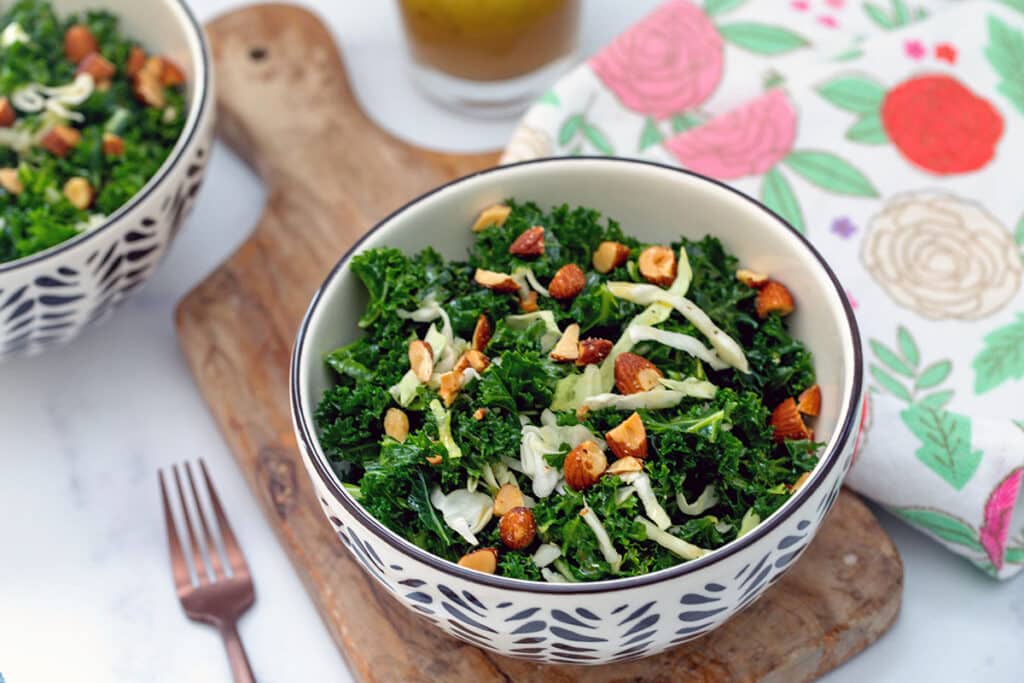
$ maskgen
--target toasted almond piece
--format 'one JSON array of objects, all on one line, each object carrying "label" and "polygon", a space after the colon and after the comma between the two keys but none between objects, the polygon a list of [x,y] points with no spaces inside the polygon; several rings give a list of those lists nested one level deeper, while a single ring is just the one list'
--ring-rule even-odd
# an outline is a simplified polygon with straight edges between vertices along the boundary
[{"label": "toasted almond piece", "polygon": [[69,179],[65,184],[63,188],[63,194],[73,206],[81,210],[85,210],[92,204],[95,194],[94,189],[87,179],[77,176]]},{"label": "toasted almond piece", "polygon": [[647,439],[646,430],[641,417],[637,412],[633,412],[627,419],[605,434],[605,439],[612,452],[620,459],[630,457],[644,459],[647,455]]},{"label": "toasted almond piece", "polygon": [[769,279],[767,275],[754,271],[746,269],[740,269],[736,271],[736,279],[740,282],[748,287],[755,289],[759,289],[768,283]]},{"label": "toasted almond piece", "polygon": [[759,318],[764,319],[772,312],[778,312],[783,316],[790,314],[794,309],[794,301],[790,292],[785,286],[774,280],[769,280],[758,292],[755,304],[757,314]]},{"label": "toasted almond piece", "polygon": [[788,489],[791,494],[794,493],[802,487],[807,481],[811,477],[811,472],[803,472],[793,484],[788,487]]},{"label": "toasted almond piece", "polygon": [[492,337],[492,328],[490,322],[484,314],[480,314],[477,320],[472,337],[472,347],[477,350],[483,352]]},{"label": "toasted almond piece", "polygon": [[582,422],[586,416],[590,411],[590,407],[586,405],[582,405],[577,409],[575,414],[578,421]]},{"label": "toasted almond piece", "polygon": [[521,507],[525,504],[522,492],[516,484],[512,483],[503,484],[495,495],[493,509],[496,516],[500,517],[514,508]]},{"label": "toasted almond piece", "polygon": [[473,232],[480,232],[492,226],[503,226],[511,212],[511,207],[501,204],[496,204],[486,208],[479,214],[472,227]]},{"label": "toasted almond piece", "polygon": [[383,422],[384,431],[386,435],[400,442],[404,442],[407,438],[409,433],[409,422],[408,417],[405,412],[400,409],[395,407],[391,407],[386,411]]},{"label": "toasted almond piece", "polygon": [[659,385],[658,380],[665,375],[650,361],[636,354],[629,352],[618,354],[615,360],[614,373],[616,386],[622,394],[632,394],[650,390]]},{"label": "toasted almond piece", "polygon": [[802,392],[797,399],[797,408],[800,413],[810,416],[818,416],[820,412],[821,402],[821,391],[819,385],[815,384]]},{"label": "toasted almond piece", "polygon": [[576,365],[581,367],[590,364],[597,364],[602,362],[609,354],[614,345],[610,340],[599,338],[588,338],[580,341],[578,345],[578,349],[576,361]]},{"label": "toasted almond piece", "polygon": [[777,443],[787,439],[811,439],[811,434],[798,411],[796,401],[792,398],[787,398],[776,407],[771,414],[769,422],[773,429],[773,438]]},{"label": "toasted almond piece", "polygon": [[445,406],[450,407],[454,402],[462,386],[462,372],[453,370],[441,375],[440,380],[439,394]]},{"label": "toasted almond piece", "polygon": [[133,78],[141,71],[145,64],[146,60],[146,56],[141,47],[135,45],[130,48],[127,60],[125,66],[125,72],[128,76]]},{"label": "toasted almond piece", "polygon": [[484,407],[481,407],[476,409],[472,415],[473,419],[477,421],[482,421],[485,417],[488,412],[488,409]]},{"label": "toasted almond piece", "polygon": [[78,144],[81,138],[80,132],[74,128],[62,124],[58,124],[49,130],[41,139],[40,144],[43,148],[56,156],[63,158]]},{"label": "toasted almond piece", "polygon": [[443,460],[442,456],[438,454],[433,455],[429,456],[426,456],[425,461],[432,466],[436,466],[441,464]]},{"label": "toasted almond piece", "polygon": [[427,343],[421,340],[415,340],[410,343],[408,350],[408,355],[410,363],[410,367],[419,381],[424,382],[429,381],[433,373],[434,362],[432,349]]},{"label": "toasted almond piece", "polygon": [[16,112],[7,97],[0,97],[0,127],[9,127],[16,121]]},{"label": "toasted almond piece", "polygon": [[519,290],[519,285],[510,275],[478,268],[475,272],[474,277],[475,282],[480,285],[496,292],[503,293],[515,292]]},{"label": "toasted almond piece", "polygon": [[570,263],[563,266],[556,272],[548,286],[548,291],[551,297],[560,301],[565,301],[575,297],[584,289],[586,282],[586,277],[582,270],[575,264]]},{"label": "toasted almond piece", "polygon": [[524,313],[529,313],[539,311],[538,298],[538,294],[534,291],[530,291],[523,297],[519,299],[520,310]]},{"label": "toasted almond piece", "polygon": [[521,233],[513,242],[508,249],[509,253],[521,258],[535,258],[543,255],[545,250],[544,235],[544,228],[541,226],[533,226]]},{"label": "toasted almond piece", "polygon": [[68,28],[64,36],[64,45],[65,55],[68,60],[74,64],[78,64],[88,55],[98,51],[99,47],[95,37],[85,25],[77,24]]},{"label": "toasted almond piece", "polygon": [[563,469],[566,484],[577,491],[585,490],[597,482],[608,466],[607,459],[604,453],[596,443],[588,440],[583,442],[570,451],[565,458]]},{"label": "toasted almond piece", "polygon": [[499,522],[499,533],[502,543],[507,547],[513,550],[520,550],[529,546],[533,541],[536,535],[536,524],[532,511],[525,507],[519,506],[508,510],[501,518]]},{"label": "toasted almond piece", "polygon": [[629,247],[621,243],[612,241],[605,241],[600,243],[598,247],[594,252],[592,256],[592,264],[595,270],[600,273],[605,274],[624,264],[628,260],[630,253]]},{"label": "toasted almond piece", "polygon": [[153,76],[144,68],[134,77],[133,89],[133,93],[138,100],[144,104],[152,108],[162,108],[166,103],[165,93],[162,85],[159,76]]},{"label": "toasted almond piece", "polygon": [[497,568],[498,552],[495,548],[483,548],[471,552],[463,556],[459,559],[457,564],[463,567],[490,574],[494,574]]},{"label": "toasted almond piece", "polygon": [[460,373],[467,368],[472,368],[481,374],[487,368],[490,363],[489,359],[482,353],[474,349],[469,349],[462,354],[454,366],[453,370]]},{"label": "toasted almond piece", "polygon": [[105,132],[102,137],[102,150],[106,156],[120,156],[124,153],[125,145],[123,139],[113,133]]},{"label": "toasted almond piece", "polygon": [[643,461],[635,457],[628,456],[618,459],[609,466],[605,473],[608,475],[618,475],[639,472],[643,470]]},{"label": "toasted almond piece", "polygon": [[161,84],[166,87],[173,87],[181,85],[185,83],[185,78],[184,73],[180,67],[168,58],[162,57],[163,67],[160,76]]},{"label": "toasted almond piece", "polygon": [[147,58],[145,62],[137,75],[150,77],[154,78],[158,81],[162,81],[163,74],[165,69],[165,64],[162,57],[153,55]]},{"label": "toasted almond piece", "polygon": [[676,276],[676,255],[670,248],[658,245],[645,248],[641,253],[638,259],[638,266],[641,274],[648,282],[662,287],[666,287],[672,284]]},{"label": "toasted almond piece", "polygon": [[0,168],[0,185],[6,192],[16,196],[23,192],[24,187],[19,177],[17,168]]},{"label": "toasted almond piece", "polygon": [[551,351],[549,355],[551,359],[557,362],[570,362],[576,360],[579,354],[579,340],[580,326],[575,323],[571,323],[563,332],[561,337]]},{"label": "toasted almond piece", "polygon": [[89,73],[97,84],[108,81],[113,78],[116,73],[116,66],[97,52],[92,52],[82,59],[78,66],[76,73]]}]

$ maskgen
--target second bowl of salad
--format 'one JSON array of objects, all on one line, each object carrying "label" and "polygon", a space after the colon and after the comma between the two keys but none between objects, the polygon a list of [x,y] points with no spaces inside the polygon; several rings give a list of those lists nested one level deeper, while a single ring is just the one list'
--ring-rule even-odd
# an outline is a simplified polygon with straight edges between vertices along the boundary
[{"label": "second bowl of salad", "polygon": [[710,631],[753,600],[800,556],[837,494],[852,453],[861,390],[859,339],[846,297],[823,261],[800,236],[758,203],[722,185],[689,173],[641,162],[583,158],[532,162],[479,173],[419,198],[380,223],[332,272],[310,307],[296,343],[292,368],[293,413],[309,472],[326,514],[361,564],[405,604],[455,636],[502,653],[548,661],[595,663],[645,656]]}]

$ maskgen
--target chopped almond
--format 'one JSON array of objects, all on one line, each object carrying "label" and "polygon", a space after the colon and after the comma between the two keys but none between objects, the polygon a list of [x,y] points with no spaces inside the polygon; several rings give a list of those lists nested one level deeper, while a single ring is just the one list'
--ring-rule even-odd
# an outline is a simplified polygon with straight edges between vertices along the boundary
[{"label": "chopped almond", "polygon": [[123,139],[113,133],[105,132],[102,137],[102,149],[105,155],[113,157],[123,155],[125,149],[125,145]]},{"label": "chopped almond", "polygon": [[776,407],[771,414],[770,423],[773,429],[773,438],[777,443],[787,439],[799,440],[811,438],[811,433],[804,422],[797,408],[796,401],[792,398],[787,398]]},{"label": "chopped almond", "polygon": [[155,78],[158,81],[162,81],[165,65],[163,58],[159,56],[148,57],[137,75]]},{"label": "chopped almond", "polygon": [[633,412],[627,419],[605,434],[605,439],[611,451],[619,458],[633,457],[643,460],[647,455],[647,439],[646,430],[641,417],[637,412]]},{"label": "chopped almond", "polygon": [[490,363],[489,359],[482,353],[474,349],[469,349],[462,354],[454,366],[453,370],[460,373],[467,368],[471,368],[481,373],[487,368]]},{"label": "chopped almond", "polygon": [[648,282],[662,287],[666,287],[672,284],[676,276],[676,255],[670,248],[662,246],[650,246],[643,250],[638,259],[638,266],[641,274]]},{"label": "chopped almond", "polygon": [[536,536],[536,523],[532,511],[525,507],[520,506],[507,511],[501,518],[499,522],[499,535],[503,544],[513,550],[522,550],[531,544]]},{"label": "chopped almond", "polygon": [[388,436],[400,442],[405,442],[409,433],[409,422],[408,417],[405,412],[398,408],[392,407],[386,411],[383,423],[384,432]]},{"label": "chopped almond", "polygon": [[643,461],[635,457],[628,456],[618,459],[609,466],[605,473],[609,475],[618,475],[639,472],[643,470]]},{"label": "chopped almond", "polygon": [[563,472],[566,484],[575,490],[580,491],[590,487],[597,482],[607,468],[607,459],[604,453],[594,441],[584,441],[569,452],[565,459],[563,466]]},{"label": "chopped almond", "polygon": [[794,493],[802,487],[807,481],[810,478],[811,474],[810,472],[803,472],[793,484],[788,487],[788,489],[791,494]]},{"label": "chopped almond", "polygon": [[759,289],[768,283],[769,279],[767,275],[747,269],[740,269],[736,271],[736,279],[740,282],[748,287],[755,289]]},{"label": "chopped almond", "polygon": [[609,340],[600,338],[589,338],[580,340],[576,362],[576,365],[581,367],[590,364],[597,364],[602,362],[609,354],[613,347],[613,343]]},{"label": "chopped almond", "polygon": [[485,548],[473,551],[461,557],[457,564],[463,567],[485,573],[494,574],[497,568],[498,552],[495,548]]},{"label": "chopped almond", "polygon": [[63,194],[73,206],[81,210],[85,210],[92,204],[95,194],[94,189],[87,179],[75,176],[69,179],[65,184],[63,188]]},{"label": "chopped almond", "polygon": [[161,82],[164,87],[173,87],[185,84],[185,77],[182,69],[169,59],[165,57],[163,59],[163,67],[161,75]]},{"label": "chopped almond", "polygon": [[136,45],[130,48],[125,67],[125,71],[128,76],[133,78],[141,71],[145,64],[146,60],[146,56],[142,48]]},{"label": "chopped almond", "polygon": [[409,344],[408,355],[411,369],[420,382],[425,382],[429,381],[433,373],[434,362],[432,349],[427,343],[421,340],[414,340]]},{"label": "chopped almond", "polygon": [[566,327],[557,343],[549,355],[551,359],[557,362],[570,362],[577,359],[579,352],[579,343],[578,343],[580,328],[579,324],[573,323]]},{"label": "chopped almond", "polygon": [[539,309],[537,292],[533,291],[529,291],[525,296],[519,299],[520,310],[524,313],[528,313],[535,312]]},{"label": "chopped almond", "polygon": [[545,251],[544,233],[545,231],[542,226],[533,226],[522,233],[513,241],[508,250],[510,254],[524,259],[535,258],[543,255]]},{"label": "chopped almond", "polygon": [[510,275],[478,268],[475,272],[474,279],[476,283],[495,292],[504,293],[515,292],[519,290],[519,284]]},{"label": "chopped almond", "polygon": [[445,406],[450,407],[457,397],[462,385],[463,377],[461,372],[456,372],[454,370],[441,375],[440,380],[439,394]]},{"label": "chopped almond", "polygon": [[99,50],[99,46],[92,32],[85,25],[77,24],[72,26],[65,32],[64,41],[65,56],[72,63],[77,64],[81,62],[86,56]]},{"label": "chopped almond", "polygon": [[436,466],[441,464],[443,460],[442,456],[438,454],[427,456],[426,455],[425,459],[427,463],[433,466]]},{"label": "chopped almond", "polygon": [[648,391],[658,386],[659,381],[664,375],[653,363],[639,355],[629,352],[618,354],[615,360],[614,373],[616,385],[620,392],[625,395]]},{"label": "chopped almond", "polygon": [[139,101],[152,108],[162,108],[166,103],[166,99],[163,86],[160,81],[159,77],[151,76],[145,67],[136,76],[134,80],[133,92],[135,96]]},{"label": "chopped almond", "polygon": [[507,483],[501,486],[494,499],[493,510],[495,515],[499,517],[514,508],[524,506],[524,498],[522,492],[516,484],[512,483]]},{"label": "chopped almond", "polygon": [[603,241],[594,252],[592,258],[592,264],[595,270],[600,273],[605,274],[624,264],[628,260],[630,253],[629,247],[623,244],[612,241]]},{"label": "chopped almond", "polygon": [[548,286],[548,291],[551,297],[559,301],[565,301],[574,298],[585,288],[586,278],[582,270],[575,264],[570,263],[563,266],[556,272]]},{"label": "chopped almond", "polygon": [[819,385],[815,384],[802,392],[797,400],[797,408],[800,413],[810,416],[818,416],[820,412],[821,402],[821,391]]},{"label": "chopped almond", "polygon": [[488,408],[481,407],[476,409],[472,415],[473,419],[477,421],[482,421],[485,417],[488,412]]},{"label": "chopped almond", "polygon": [[775,280],[769,280],[758,292],[755,304],[757,314],[759,318],[766,319],[771,312],[777,312],[784,317],[794,311],[794,301],[790,292],[785,286]]},{"label": "chopped almond", "polygon": [[0,127],[9,127],[14,124],[16,117],[16,113],[13,107],[7,97],[0,97]]},{"label": "chopped almond", "polygon": [[69,126],[58,124],[49,130],[41,139],[40,144],[43,148],[56,156],[63,158],[78,144],[81,138],[79,131]]},{"label": "chopped almond", "polygon": [[480,232],[492,226],[503,226],[511,212],[511,207],[501,204],[497,204],[486,208],[479,214],[472,227],[473,232]]},{"label": "chopped almond", "polygon": [[24,191],[24,187],[19,177],[17,168],[0,168],[0,186],[7,192],[16,196],[20,194]]},{"label": "chopped almond", "polygon": [[490,323],[484,314],[480,314],[477,320],[472,337],[472,345],[474,349],[483,352],[492,337],[492,329]]},{"label": "chopped almond", "polygon": [[97,52],[92,52],[82,59],[78,66],[76,73],[89,73],[93,78],[94,82],[98,84],[109,81],[113,78],[116,73],[116,67],[109,61]]}]

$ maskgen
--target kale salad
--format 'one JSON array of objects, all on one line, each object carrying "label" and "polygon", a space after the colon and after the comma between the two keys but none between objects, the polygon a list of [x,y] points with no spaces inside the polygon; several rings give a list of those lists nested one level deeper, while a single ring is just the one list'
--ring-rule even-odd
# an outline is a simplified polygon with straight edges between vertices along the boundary
[{"label": "kale salad", "polygon": [[0,263],[25,257],[53,246],[94,227],[132,198],[159,169],[181,134],[187,113],[183,95],[184,75],[180,68],[164,56],[146,54],[145,48],[121,33],[117,16],[101,10],[59,17],[46,0],[18,0],[8,6],[0,0]]},{"label": "kale salad", "polygon": [[808,420],[819,413],[821,400],[809,351],[788,332],[784,317],[795,309],[790,290],[769,276],[743,269],[714,236],[667,245],[642,243],[592,209],[561,206],[546,212],[534,204],[511,201],[484,209],[473,226],[475,241],[465,261],[447,261],[432,248],[411,256],[391,247],[368,250],[354,257],[350,266],[365,286],[369,302],[358,323],[366,335],[326,356],[336,382],[323,396],[315,413],[321,445],[347,490],[374,518],[419,547],[463,566],[512,578],[554,582],[581,582],[645,574],[696,558],[749,532],[805,482],[821,451]]}]

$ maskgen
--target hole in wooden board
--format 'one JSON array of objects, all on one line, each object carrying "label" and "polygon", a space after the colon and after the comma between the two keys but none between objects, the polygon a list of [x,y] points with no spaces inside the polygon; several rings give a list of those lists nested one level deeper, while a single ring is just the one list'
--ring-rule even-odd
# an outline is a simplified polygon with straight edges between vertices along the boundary
[{"label": "hole in wooden board", "polygon": [[257,61],[261,61],[267,58],[268,52],[266,48],[258,46],[250,48],[249,55],[252,60]]}]

